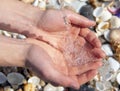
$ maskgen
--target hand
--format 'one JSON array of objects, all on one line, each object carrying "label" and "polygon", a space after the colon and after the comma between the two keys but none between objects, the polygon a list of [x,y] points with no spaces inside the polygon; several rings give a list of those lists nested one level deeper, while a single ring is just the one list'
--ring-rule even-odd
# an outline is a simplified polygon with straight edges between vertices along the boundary
[{"label": "hand", "polygon": [[[49,45],[43,42],[33,39],[27,39],[28,42],[34,44],[38,46],[32,46],[30,49],[27,59],[27,66],[28,66],[41,78],[46,81],[56,85],[60,85],[66,87],[72,87],[78,89],[80,86],[81,85],[85,83],[91,79],[96,75],[97,71],[97,69],[101,66],[101,62],[99,58],[99,60],[95,62],[91,62],[87,63],[84,65],[79,66],[79,75],[71,75],[69,74],[69,70],[71,70],[75,71],[66,64],[66,61],[62,53]],[[101,52],[100,53],[101,55]]]},{"label": "hand", "polygon": [[84,17],[71,11],[67,10],[46,10],[40,17],[40,18],[38,22],[38,26],[37,27],[45,31],[49,32],[53,32],[66,30],[66,27],[70,27],[66,24],[64,23],[68,23],[73,26],[79,26],[80,28],[84,28],[94,26],[95,24],[95,22],[91,21]]}]

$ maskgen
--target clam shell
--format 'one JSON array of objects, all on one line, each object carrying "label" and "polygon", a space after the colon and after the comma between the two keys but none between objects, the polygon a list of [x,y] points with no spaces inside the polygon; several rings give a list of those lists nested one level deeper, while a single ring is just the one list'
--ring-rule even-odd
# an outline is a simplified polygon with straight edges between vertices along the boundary
[{"label": "clam shell", "polygon": [[7,78],[4,73],[0,72],[0,84],[4,84],[7,80]]},{"label": "clam shell", "polygon": [[58,88],[51,85],[52,84],[48,84],[45,86],[43,91],[56,91],[57,89]]},{"label": "clam shell", "polygon": [[9,73],[7,76],[8,81],[12,86],[12,87],[16,89],[18,86],[22,84],[25,79],[23,75],[19,73],[15,72],[11,72],[13,73]]},{"label": "clam shell", "polygon": [[30,77],[28,80],[28,83],[33,83],[31,84],[35,85],[35,87],[39,85],[40,81],[40,80],[41,79],[36,76],[32,76],[34,77]]},{"label": "clam shell", "polygon": [[119,85],[120,85],[120,73],[118,73],[116,77],[116,79]]},{"label": "clam shell", "polygon": [[[96,16],[94,17],[99,18],[103,21],[109,21],[107,20],[111,19],[112,15],[106,8],[102,7],[97,7],[93,12],[93,16]],[[106,18],[106,16],[107,16],[107,17]]]},{"label": "clam shell", "polygon": [[120,18],[119,18],[116,16],[112,16],[110,20],[110,27],[111,29],[120,28]]},{"label": "clam shell", "polygon": [[105,85],[101,82],[96,82],[96,89],[99,91],[105,91],[106,89]]},{"label": "clam shell", "polygon": [[113,41],[119,41],[120,39],[120,30],[113,30],[111,31],[110,32],[110,40]]},{"label": "clam shell", "polygon": [[108,60],[109,63],[111,68],[112,68],[114,72],[117,72],[120,67],[120,65],[118,61],[111,57],[109,57]]},{"label": "clam shell", "polygon": [[103,52],[104,51],[107,56],[113,56],[113,52],[110,45],[108,44],[103,44],[102,47]]}]

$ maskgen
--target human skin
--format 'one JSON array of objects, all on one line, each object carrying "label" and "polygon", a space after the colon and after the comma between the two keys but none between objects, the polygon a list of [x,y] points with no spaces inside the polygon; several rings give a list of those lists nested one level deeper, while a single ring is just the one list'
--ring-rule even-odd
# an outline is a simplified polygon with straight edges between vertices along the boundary
[{"label": "human skin", "polygon": [[[59,51],[53,48],[45,43],[44,42],[33,39],[20,40],[16,39],[9,38],[2,36],[0,36],[0,41],[1,39],[0,46],[0,66],[12,66],[27,67],[31,69],[34,73],[42,79],[53,84],[54,85],[60,85],[66,87],[71,87],[77,89],[83,84],[85,83],[94,77],[97,73],[97,69],[102,65],[100,60],[95,62],[90,62],[84,65],[81,65],[81,71],[80,75],[68,75],[68,68],[66,64],[65,63],[64,57],[63,56],[61,61],[60,54],[61,56],[64,54],[59,53]],[[44,46],[50,49],[50,52],[53,54],[48,53],[48,50],[46,50],[43,48]],[[57,53],[59,55],[54,55],[56,60],[57,59],[58,59],[57,61],[53,60],[52,55]],[[62,67],[63,67],[65,68],[61,68]],[[62,70],[64,69],[64,71]],[[70,68],[69,69],[70,71]]]},{"label": "human skin", "polygon": [[[85,31],[81,31],[79,35],[81,36],[96,47],[99,48],[101,47],[100,41],[98,39],[95,35],[95,34],[85,28],[95,25],[94,21],[90,21],[82,16],[81,16],[70,11],[64,10],[61,11],[55,10],[42,11],[39,9],[30,5],[25,4],[20,2],[16,0],[0,0],[3,3],[0,3],[0,13],[1,11],[0,18],[0,28],[8,31],[20,33],[32,38],[37,39],[39,39],[39,41],[35,40],[34,41],[30,40],[26,42],[27,41],[20,41],[18,44],[18,40],[10,40],[2,38],[1,40],[7,41],[12,48],[3,45],[6,45],[6,42],[1,42],[1,53],[4,53],[4,55],[0,57],[1,61],[1,66],[16,66],[23,66],[27,65],[28,67],[31,66],[36,74],[43,79],[54,84],[54,83],[60,85],[67,87],[70,87],[79,88],[80,85],[88,81],[95,76],[98,67],[100,67],[101,63],[100,61],[96,63],[97,62],[92,62],[81,66],[82,69],[79,76],[79,81],[77,80],[72,80],[71,77],[66,76],[62,74],[56,69],[52,68],[55,66],[51,63],[51,57],[43,48],[42,49],[40,44],[42,44],[40,41],[42,36],[44,40],[42,41],[47,41],[46,37],[42,35],[46,35],[46,36],[50,35],[50,32],[66,31],[66,29],[70,29],[71,27],[75,27],[82,30],[86,30]],[[64,22],[64,16],[66,16],[67,22],[70,22],[67,26]],[[17,48],[14,44],[15,43],[19,47],[21,48]],[[10,50],[15,50],[13,51],[4,51],[8,49],[7,48]],[[14,63],[14,59],[19,60],[15,62]],[[15,54],[16,55],[12,55],[14,57],[11,57],[11,54]],[[43,66],[42,67],[43,63],[44,62],[45,65]],[[28,45],[26,48],[24,45]],[[54,13],[55,16],[51,15]],[[25,54],[30,54],[26,56],[25,55]],[[44,58],[45,61],[43,61],[43,58]],[[7,58],[6,60],[6,56],[8,56]],[[58,68],[60,68],[58,64]],[[53,44],[52,42],[49,43]],[[23,46],[22,47],[22,42],[23,44]],[[21,57],[21,59],[18,58]],[[48,69],[45,68],[49,67],[48,68]],[[15,52],[18,51],[17,53]],[[3,61],[4,58],[4,63]],[[25,64],[28,63],[30,64]]]}]

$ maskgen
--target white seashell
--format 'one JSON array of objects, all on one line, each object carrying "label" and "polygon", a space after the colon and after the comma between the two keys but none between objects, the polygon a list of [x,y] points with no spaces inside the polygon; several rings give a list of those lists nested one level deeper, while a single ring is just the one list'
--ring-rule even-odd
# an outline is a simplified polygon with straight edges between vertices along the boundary
[{"label": "white seashell", "polygon": [[43,91],[56,91],[57,89],[58,88],[51,85],[52,84],[48,84],[45,86]]},{"label": "white seashell", "polygon": [[19,73],[15,72],[11,72],[13,73],[9,73],[7,76],[8,81],[12,86],[12,87],[16,89],[18,86],[22,84],[25,79],[23,75]]},{"label": "white seashell", "polygon": [[57,90],[55,91],[64,91],[64,87],[57,87]]},{"label": "white seashell", "polygon": [[[93,12],[93,16],[94,16],[101,19],[103,21],[108,21],[112,16],[112,15],[106,8],[102,7],[97,7]],[[107,17],[106,18],[106,16],[107,16]]]},{"label": "white seashell", "polygon": [[120,18],[119,18],[116,16],[112,16],[110,20],[110,28],[112,29],[116,28],[120,28]]},{"label": "white seashell", "polygon": [[42,87],[45,86],[46,83],[42,80],[40,80],[40,84]]},{"label": "white seashell", "polygon": [[36,76],[32,76],[34,77],[30,77],[28,80],[28,83],[32,83],[34,85],[36,86],[34,87],[39,86],[40,80],[41,79]]},{"label": "white seashell", "polygon": [[100,22],[97,27],[98,31],[101,31],[99,32],[103,33],[108,30],[109,26],[109,23],[107,22]]},{"label": "white seashell", "polygon": [[106,74],[104,78],[107,82],[108,81],[112,79],[113,77],[113,73],[110,73],[110,72]]},{"label": "white seashell", "polygon": [[26,36],[19,34],[18,34],[17,38],[20,39],[25,39],[26,37]]},{"label": "white seashell", "polygon": [[6,31],[1,32],[4,33],[2,34],[8,37],[11,37],[11,34]]},{"label": "white seashell", "polygon": [[46,10],[46,2],[43,0],[41,0],[38,5],[39,8],[43,10]]},{"label": "white seashell", "polygon": [[102,47],[103,52],[104,51],[107,56],[113,56],[113,52],[109,44],[103,44]]},{"label": "white seashell", "polygon": [[13,91],[15,90],[8,86],[6,87],[4,87],[4,91]]},{"label": "white seashell", "polygon": [[4,84],[7,80],[7,78],[1,71],[0,73],[0,84]]},{"label": "white seashell", "polygon": [[119,85],[120,85],[120,73],[118,73],[116,77],[116,79]]},{"label": "white seashell", "polygon": [[105,85],[101,82],[96,82],[96,89],[99,91],[105,91],[106,89]]},{"label": "white seashell", "polygon": [[120,67],[120,65],[118,61],[111,57],[109,57],[108,60],[109,63],[111,68],[112,68],[114,72],[117,72]]},{"label": "white seashell", "polygon": [[104,38],[108,41],[110,41],[110,30],[106,30],[108,31],[105,31],[103,35],[104,35]]},{"label": "white seashell", "polygon": [[35,0],[33,4],[33,6],[38,6],[39,2],[39,0]]}]

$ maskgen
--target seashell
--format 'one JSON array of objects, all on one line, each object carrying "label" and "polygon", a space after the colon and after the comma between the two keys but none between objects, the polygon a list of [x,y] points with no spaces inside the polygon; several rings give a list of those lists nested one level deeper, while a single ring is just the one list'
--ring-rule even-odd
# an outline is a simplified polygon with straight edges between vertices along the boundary
[{"label": "seashell", "polygon": [[18,34],[16,33],[12,33],[12,38],[17,38]]},{"label": "seashell", "polygon": [[99,91],[105,91],[106,89],[105,85],[101,82],[96,82],[96,89]]},{"label": "seashell", "polygon": [[38,7],[42,10],[46,10],[46,2],[43,0],[39,0],[39,2]]},{"label": "seashell", "polygon": [[95,31],[100,31],[102,35],[105,31],[108,31],[109,25],[109,23],[107,22],[100,22],[97,27],[97,30]]},{"label": "seashell", "polygon": [[85,5],[84,7],[83,5],[79,11],[80,14],[90,19],[90,20],[94,20],[93,13],[92,15],[93,11],[93,7],[90,5]]},{"label": "seashell", "polygon": [[110,27],[111,29],[120,28],[120,18],[116,17],[117,16],[112,16],[110,20]]},{"label": "seashell", "polygon": [[120,73],[118,73],[116,77],[116,79],[119,85],[120,85]]},{"label": "seashell", "polygon": [[[62,6],[64,4],[64,1],[63,0],[59,0],[59,1],[56,0],[48,0],[46,1],[46,7],[47,9],[51,9],[52,8],[52,9],[60,9],[61,8],[60,5]],[[58,2],[60,3],[58,4]],[[61,4],[59,5],[59,4]]]},{"label": "seashell", "polygon": [[110,42],[110,30],[108,30],[103,33],[105,34],[103,34],[105,39],[109,42]]},{"label": "seashell", "polygon": [[17,39],[25,39],[26,37],[26,36],[19,34],[18,33]]},{"label": "seashell", "polygon": [[11,72],[13,73],[9,73],[7,76],[8,81],[12,86],[13,88],[17,89],[18,86],[22,84],[25,79],[23,75],[19,73],[15,72]]},{"label": "seashell", "polygon": [[48,84],[45,86],[43,91],[56,91],[57,89],[58,88],[51,85],[52,84]]},{"label": "seashell", "polygon": [[42,80],[40,80],[40,84],[42,87],[46,85],[46,83]]},{"label": "seashell", "polygon": [[4,73],[0,72],[0,84],[4,84],[7,80],[7,78]]},{"label": "seashell", "polygon": [[120,67],[120,66],[119,62],[112,57],[109,57],[108,60],[109,63],[111,68],[112,68],[114,72],[117,72]]},{"label": "seashell", "polygon": [[81,2],[77,0],[75,0],[68,2],[70,0],[67,0],[61,3],[61,8],[63,8],[68,7],[66,8],[70,7],[68,8],[76,12],[80,12],[78,11],[82,8],[81,7],[86,5],[86,2]]},{"label": "seashell", "polygon": [[11,37],[11,34],[6,31],[2,31],[2,34],[8,37]]},{"label": "seashell", "polygon": [[35,89],[35,85],[31,84],[33,83],[27,83],[29,84],[25,84],[24,87],[24,91],[37,91]]},{"label": "seashell", "polygon": [[14,89],[13,89],[9,86],[5,87],[4,86],[4,91],[14,91]]},{"label": "seashell", "polygon": [[38,86],[39,86],[40,80],[41,79],[36,76],[32,76],[34,77],[30,77],[28,80],[28,83],[32,83],[35,87]]},{"label": "seashell", "polygon": [[34,0],[20,0],[23,1],[25,3],[29,3],[29,4],[34,2]]},{"label": "seashell", "polygon": [[107,56],[113,56],[113,52],[109,44],[103,44],[102,47],[103,52],[104,51]]},{"label": "seashell", "polygon": [[110,36],[109,36],[111,41],[119,41],[120,39],[120,30],[114,30],[110,31]]},{"label": "seashell", "polygon": [[55,91],[64,91],[64,87],[57,87],[57,90]]},{"label": "seashell", "polygon": [[[102,7],[97,7],[93,12],[93,16],[97,18],[99,18],[103,21],[109,21],[107,20],[111,19],[112,15],[106,8]],[[106,16],[107,16],[107,17],[106,18]]]},{"label": "seashell", "polygon": [[39,0],[35,0],[32,5],[34,6],[38,6],[39,2]]},{"label": "seashell", "polygon": [[108,81],[112,79],[113,77],[113,73],[110,73],[110,72],[106,74],[104,78],[107,82]]}]

